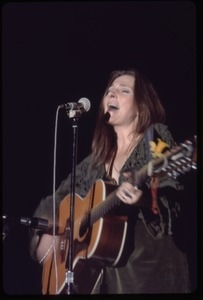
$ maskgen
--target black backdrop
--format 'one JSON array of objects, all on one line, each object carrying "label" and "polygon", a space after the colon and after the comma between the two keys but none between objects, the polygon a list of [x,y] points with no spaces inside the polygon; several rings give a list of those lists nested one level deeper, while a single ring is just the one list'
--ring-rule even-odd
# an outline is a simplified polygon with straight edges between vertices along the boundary
[{"label": "black backdrop", "polygon": [[[196,133],[197,84],[196,63],[196,20],[197,10],[195,4],[189,1],[133,1],[63,2],[6,2],[2,7],[2,60],[3,156],[3,214],[18,219],[23,216],[30,217],[42,197],[52,193],[53,171],[53,153],[56,110],[59,104],[67,102],[76,102],[82,97],[88,97],[91,103],[91,110],[82,116],[79,126],[78,162],[88,154],[99,102],[110,71],[131,67],[139,68],[154,84],[166,109],[168,126],[177,142],[181,142]],[[40,294],[41,268],[30,257],[28,251],[28,232],[26,227],[17,224],[11,228],[3,243],[3,288],[6,294]],[[60,109],[58,123],[56,186],[70,172],[71,162],[71,123],[64,111]]]}]

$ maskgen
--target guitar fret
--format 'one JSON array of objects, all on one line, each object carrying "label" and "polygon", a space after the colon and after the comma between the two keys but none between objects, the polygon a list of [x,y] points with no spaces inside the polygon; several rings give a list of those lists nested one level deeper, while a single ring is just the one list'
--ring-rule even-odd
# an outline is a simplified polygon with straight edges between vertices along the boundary
[{"label": "guitar fret", "polygon": [[115,206],[117,205],[119,200],[118,199],[115,195],[115,192],[113,192],[107,196],[105,200],[98,205],[93,208],[90,214],[90,225],[93,225],[94,223],[95,222],[102,217],[107,213]]}]

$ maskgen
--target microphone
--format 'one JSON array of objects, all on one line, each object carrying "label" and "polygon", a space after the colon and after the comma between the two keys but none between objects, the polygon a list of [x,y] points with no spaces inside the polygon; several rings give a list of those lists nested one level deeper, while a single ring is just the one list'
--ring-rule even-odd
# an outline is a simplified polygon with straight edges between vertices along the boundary
[{"label": "microphone", "polygon": [[108,123],[109,120],[111,115],[110,114],[108,111],[103,115],[103,119],[102,119],[104,123]]},{"label": "microphone", "polygon": [[77,102],[70,102],[60,105],[59,108],[63,108],[71,110],[79,110],[85,112],[89,111],[91,105],[89,99],[88,99],[84,97],[78,100],[80,101]]},{"label": "microphone", "polygon": [[20,223],[20,224],[30,227],[37,229],[46,229],[48,226],[48,220],[40,218],[32,217],[34,218],[22,217],[21,216]]},{"label": "microphone", "polygon": [[3,216],[2,217],[3,221],[3,225],[2,236],[4,241],[11,229],[13,227],[20,223],[22,225],[28,226],[37,229],[47,229],[48,227],[48,220],[40,218],[32,217],[34,218],[21,217],[20,219],[18,218],[10,217],[6,215],[5,215]]}]

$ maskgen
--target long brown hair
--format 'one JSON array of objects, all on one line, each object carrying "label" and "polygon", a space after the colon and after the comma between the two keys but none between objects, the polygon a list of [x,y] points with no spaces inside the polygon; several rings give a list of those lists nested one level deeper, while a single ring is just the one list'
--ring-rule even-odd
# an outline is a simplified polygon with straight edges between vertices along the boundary
[{"label": "long brown hair", "polygon": [[164,122],[165,118],[165,111],[161,103],[157,93],[152,83],[146,78],[137,70],[133,69],[126,70],[121,70],[113,71],[110,75],[106,90],[105,90],[99,109],[97,121],[93,137],[92,144],[93,164],[95,167],[109,162],[117,149],[117,137],[113,127],[105,122],[104,114],[103,99],[107,92],[109,88],[117,77],[124,75],[129,75],[135,77],[134,90],[134,100],[137,106],[139,114],[139,118],[138,123],[135,134],[144,133],[149,126],[153,124],[158,123]]}]

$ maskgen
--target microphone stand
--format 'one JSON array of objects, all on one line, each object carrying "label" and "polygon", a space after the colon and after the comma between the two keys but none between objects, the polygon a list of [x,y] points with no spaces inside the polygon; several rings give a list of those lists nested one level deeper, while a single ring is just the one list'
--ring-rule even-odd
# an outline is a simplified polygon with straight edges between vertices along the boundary
[{"label": "microphone stand", "polygon": [[73,140],[72,147],[72,162],[71,183],[71,188],[70,209],[70,216],[69,225],[70,223],[69,232],[69,249],[67,258],[66,263],[66,294],[71,294],[75,291],[73,290],[74,284],[73,259],[74,247],[73,243],[74,235],[74,216],[75,194],[75,174],[77,161],[77,157],[78,135],[78,129],[79,117],[81,116],[82,112],[83,111],[77,110],[66,110],[67,114],[69,118],[72,118],[72,136]]}]

